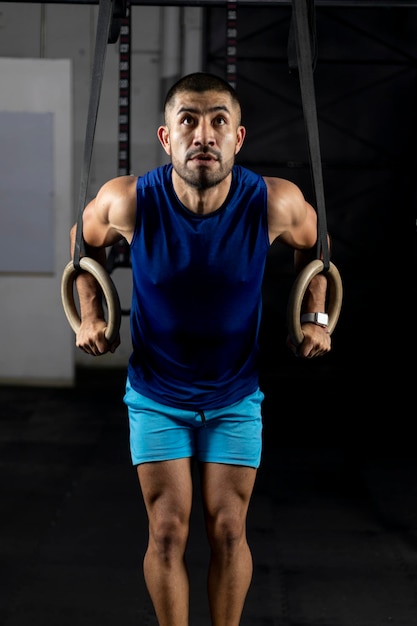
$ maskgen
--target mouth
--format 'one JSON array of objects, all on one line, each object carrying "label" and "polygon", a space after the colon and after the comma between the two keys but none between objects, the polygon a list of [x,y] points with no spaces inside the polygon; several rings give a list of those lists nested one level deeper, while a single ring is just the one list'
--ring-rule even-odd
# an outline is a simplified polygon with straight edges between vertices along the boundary
[{"label": "mouth", "polygon": [[195,164],[199,167],[208,167],[213,164],[217,162],[217,159],[216,159],[212,156],[205,154],[194,155],[190,160],[191,162]]},{"label": "mouth", "polygon": [[190,156],[189,160],[195,162],[199,164],[207,164],[215,162],[218,160],[217,156],[211,153],[205,152],[195,154],[191,155]]}]

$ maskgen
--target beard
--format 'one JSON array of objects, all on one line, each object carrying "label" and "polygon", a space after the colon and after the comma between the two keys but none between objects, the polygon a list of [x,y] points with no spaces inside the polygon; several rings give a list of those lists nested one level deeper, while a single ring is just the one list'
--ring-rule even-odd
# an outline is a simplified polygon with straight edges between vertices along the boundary
[{"label": "beard", "polygon": [[187,155],[184,164],[172,156],[171,160],[173,168],[177,174],[185,183],[198,190],[202,191],[219,185],[230,173],[234,164],[234,157],[223,164],[219,154],[209,153],[206,151],[207,154],[217,159],[216,162],[218,166],[215,172],[210,167],[202,165],[192,169],[188,167],[189,160],[193,155]]}]

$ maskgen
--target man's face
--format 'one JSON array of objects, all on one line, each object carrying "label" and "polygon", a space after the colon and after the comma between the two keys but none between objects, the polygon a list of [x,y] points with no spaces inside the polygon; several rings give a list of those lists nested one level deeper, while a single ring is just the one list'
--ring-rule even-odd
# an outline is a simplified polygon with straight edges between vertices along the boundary
[{"label": "man's face", "polygon": [[235,156],[241,148],[246,131],[240,124],[240,109],[232,100],[228,93],[219,93],[215,91],[208,91],[203,93],[187,92],[179,93],[166,113],[166,125],[158,128],[158,136],[167,154],[171,157],[172,165],[179,176],[189,185],[198,189],[205,189],[217,185],[227,177],[233,167]]}]

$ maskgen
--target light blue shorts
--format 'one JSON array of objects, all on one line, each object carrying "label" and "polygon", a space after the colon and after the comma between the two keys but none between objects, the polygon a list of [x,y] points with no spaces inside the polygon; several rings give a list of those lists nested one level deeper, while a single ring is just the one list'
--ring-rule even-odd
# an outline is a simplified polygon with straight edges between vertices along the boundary
[{"label": "light blue shorts", "polygon": [[130,447],[132,462],[135,465],[147,462],[193,457],[200,461],[248,466],[258,468],[260,463],[262,444],[262,422],[261,405],[264,395],[259,389],[241,400],[224,408],[199,411],[178,409],[154,401],[134,391],[127,380],[124,401],[128,408],[130,435]]}]

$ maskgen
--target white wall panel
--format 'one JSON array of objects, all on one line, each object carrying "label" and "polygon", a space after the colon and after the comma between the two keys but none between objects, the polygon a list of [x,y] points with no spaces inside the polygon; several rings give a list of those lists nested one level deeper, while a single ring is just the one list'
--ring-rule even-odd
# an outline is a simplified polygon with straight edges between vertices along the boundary
[{"label": "white wall panel", "polygon": [[[54,190],[53,192],[54,251],[53,268],[50,274],[0,272],[0,381],[34,384],[72,384],[74,375],[74,339],[61,306],[60,287],[62,271],[69,259],[69,231],[72,218],[72,105],[71,62],[67,60],[0,58],[1,89],[0,94],[0,111],[35,113],[52,113],[53,119]],[[29,204],[25,209],[28,221],[33,220],[33,207]],[[22,211],[23,221],[26,215]]]}]

